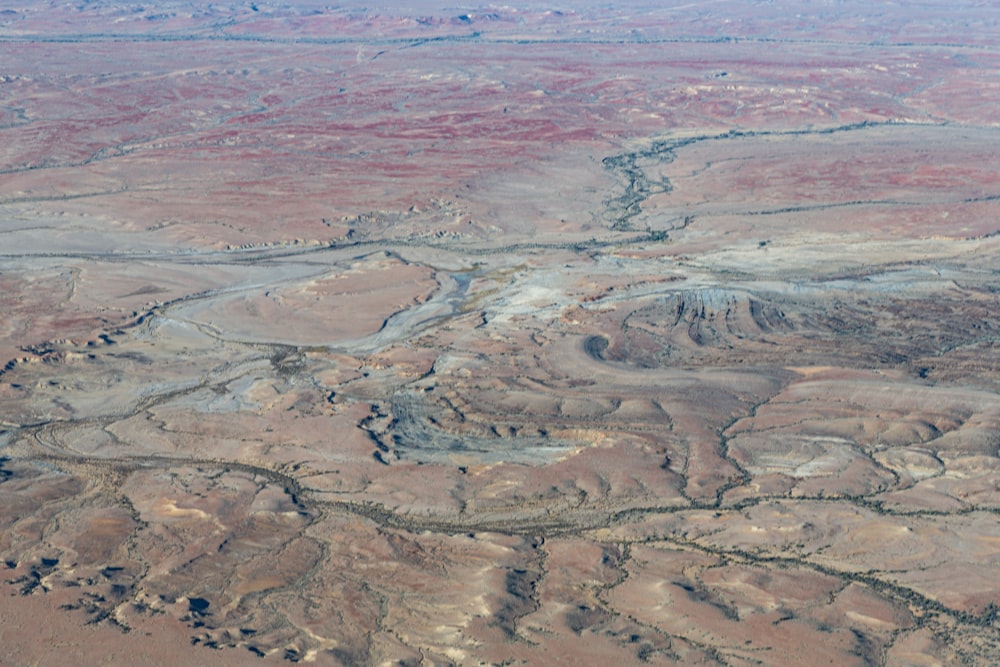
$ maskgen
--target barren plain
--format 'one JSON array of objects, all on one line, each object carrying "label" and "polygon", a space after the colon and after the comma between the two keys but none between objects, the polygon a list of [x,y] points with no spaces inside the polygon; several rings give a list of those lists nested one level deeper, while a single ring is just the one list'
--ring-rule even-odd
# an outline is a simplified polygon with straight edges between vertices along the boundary
[{"label": "barren plain", "polygon": [[32,664],[603,665],[1000,665],[1000,11],[991,2],[750,2],[476,5],[319,3],[25,2],[0,9],[0,664]]}]

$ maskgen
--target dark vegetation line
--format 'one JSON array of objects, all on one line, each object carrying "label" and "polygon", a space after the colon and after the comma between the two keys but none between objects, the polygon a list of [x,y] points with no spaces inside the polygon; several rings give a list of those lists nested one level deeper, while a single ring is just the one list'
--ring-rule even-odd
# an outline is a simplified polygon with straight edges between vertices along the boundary
[{"label": "dark vegetation line", "polygon": [[428,241],[401,239],[387,239],[335,240],[320,244],[302,247],[288,247],[283,244],[207,251],[182,249],[172,253],[156,252],[128,251],[124,252],[0,253],[0,259],[78,259],[114,262],[147,261],[182,261],[188,264],[249,264],[325,252],[335,250],[374,248],[422,248],[448,251],[470,256],[487,256],[526,251],[570,250],[579,252],[626,246],[631,244],[663,240],[663,236],[659,232],[638,233],[630,238],[592,239],[559,243],[523,242],[491,247],[466,246]]},{"label": "dark vegetation line", "polygon": [[73,33],[58,35],[0,35],[0,43],[86,43],[115,42],[150,43],[205,42],[237,42],[294,45],[331,45],[352,44],[417,46],[442,42],[521,45],[570,44],[617,45],[709,44],[778,44],[881,48],[942,48],[993,51],[997,49],[989,44],[973,44],[957,42],[874,41],[853,41],[822,39],[802,39],[749,36],[706,36],[647,38],[634,35],[604,38],[555,37],[535,39],[484,36],[480,31],[462,35],[449,35],[425,37],[400,37],[373,39],[361,37],[282,37],[257,34],[237,35],[225,34]]},{"label": "dark vegetation line", "polygon": [[735,215],[762,216],[813,211],[860,206],[922,206],[930,204],[966,204],[992,202],[1000,200],[1000,194],[975,197],[970,197],[954,200],[911,201],[890,199],[856,200],[807,205],[791,206],[773,209],[750,210],[737,213]]},{"label": "dark vegetation line", "polygon": [[[946,123],[900,123],[891,120],[879,122],[865,121],[846,125],[817,129],[771,130],[734,130],[721,134],[707,134],[681,138],[655,140],[645,148],[605,158],[602,163],[619,181],[625,190],[621,194],[606,200],[604,217],[613,231],[634,231],[631,220],[642,212],[641,204],[652,195],[670,193],[673,187],[668,178],[650,179],[645,170],[640,164],[640,160],[651,160],[663,165],[673,162],[679,149],[699,143],[765,137],[784,137],[826,135],[890,126],[923,127],[945,127]],[[769,210],[744,212],[743,215],[765,215],[868,203],[859,201]],[[873,200],[873,204],[894,202]],[[683,225],[689,224],[691,220],[686,218]],[[657,234],[651,231],[650,236]]]}]

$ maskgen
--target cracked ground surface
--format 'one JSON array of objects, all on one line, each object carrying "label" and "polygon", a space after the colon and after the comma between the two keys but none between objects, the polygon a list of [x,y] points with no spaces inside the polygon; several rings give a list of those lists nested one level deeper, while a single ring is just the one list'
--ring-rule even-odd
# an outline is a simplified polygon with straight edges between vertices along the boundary
[{"label": "cracked ground surface", "polygon": [[78,7],[32,3],[0,13],[0,494],[0,663],[63,663],[68,652],[91,664],[308,663],[324,665],[996,665],[1000,658],[1000,151],[997,10],[930,3],[881,13],[863,2],[799,9],[733,2],[563,10],[531,3],[521,8],[335,8],[307,2],[200,9],[177,1],[139,9],[101,1]]}]

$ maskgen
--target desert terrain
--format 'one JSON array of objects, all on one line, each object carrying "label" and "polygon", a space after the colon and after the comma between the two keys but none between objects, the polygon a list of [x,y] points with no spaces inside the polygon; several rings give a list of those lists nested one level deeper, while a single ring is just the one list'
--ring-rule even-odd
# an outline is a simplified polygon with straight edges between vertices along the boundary
[{"label": "desert terrain", "polygon": [[1000,11],[990,3],[749,2],[572,4],[318,3],[69,2],[24,0],[0,8],[0,664],[631,665],[1000,665]]}]

